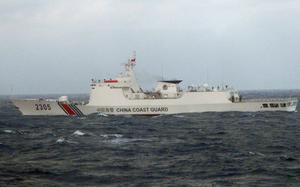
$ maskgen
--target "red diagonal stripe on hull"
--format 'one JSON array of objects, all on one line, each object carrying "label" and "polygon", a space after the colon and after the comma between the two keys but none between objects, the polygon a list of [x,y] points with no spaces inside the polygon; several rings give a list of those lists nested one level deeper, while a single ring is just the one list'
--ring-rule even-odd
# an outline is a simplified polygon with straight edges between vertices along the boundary
[{"label": "red diagonal stripe on hull", "polygon": [[65,110],[66,112],[67,110],[67,113],[71,116],[76,116],[77,115],[75,111],[73,109],[72,110],[68,104],[61,104]]}]

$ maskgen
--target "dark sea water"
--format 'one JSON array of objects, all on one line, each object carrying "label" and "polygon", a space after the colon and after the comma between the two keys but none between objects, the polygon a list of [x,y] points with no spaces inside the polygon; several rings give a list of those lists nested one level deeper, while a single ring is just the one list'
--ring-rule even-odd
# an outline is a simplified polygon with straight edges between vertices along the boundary
[{"label": "dark sea water", "polygon": [[[23,116],[12,106],[7,97],[1,97],[0,102],[0,186],[201,186],[205,187],[222,186],[300,186],[300,112],[289,113],[281,112],[240,113],[236,112],[228,113],[212,113],[186,114],[152,117],[108,117],[95,115],[84,118],[56,117],[33,117]],[[261,92],[244,92],[246,98],[273,96],[291,96],[300,98],[300,91],[289,91]]]}]

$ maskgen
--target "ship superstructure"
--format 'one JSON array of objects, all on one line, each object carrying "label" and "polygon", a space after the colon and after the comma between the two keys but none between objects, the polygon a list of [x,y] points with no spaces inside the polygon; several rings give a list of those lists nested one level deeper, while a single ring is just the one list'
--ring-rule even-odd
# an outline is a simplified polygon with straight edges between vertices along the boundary
[{"label": "ship superstructure", "polygon": [[259,100],[243,100],[239,93],[229,86],[221,87],[210,87],[206,84],[196,87],[191,86],[185,91],[180,88],[181,80],[159,80],[154,91],[144,91],[139,85],[135,77],[134,68],[136,65],[136,55],[134,54],[124,66],[125,70],[114,79],[92,80],[91,85],[91,90],[88,104],[80,104],[69,102],[67,97],[63,96],[56,100],[27,99],[23,100],[12,100],[24,115],[57,115],[80,116],[96,113],[111,115],[157,115],[166,114],[189,113],[212,112],[225,112],[234,111],[247,112],[270,111],[287,111],[291,112],[296,110],[298,99],[294,98],[269,99]]}]

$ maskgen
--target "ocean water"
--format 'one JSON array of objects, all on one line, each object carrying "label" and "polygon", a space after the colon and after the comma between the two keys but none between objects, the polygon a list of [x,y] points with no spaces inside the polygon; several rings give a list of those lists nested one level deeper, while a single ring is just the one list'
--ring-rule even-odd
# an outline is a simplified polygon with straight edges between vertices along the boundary
[{"label": "ocean water", "polygon": [[[234,112],[218,113],[182,114],[152,117],[102,116],[94,115],[83,118],[57,117],[35,117],[21,116],[9,101],[8,97],[1,97],[0,102],[0,186],[204,186],[281,186],[300,186],[300,113],[273,112],[245,113]],[[292,91],[244,92],[245,98],[287,96],[300,97],[300,91]]]}]

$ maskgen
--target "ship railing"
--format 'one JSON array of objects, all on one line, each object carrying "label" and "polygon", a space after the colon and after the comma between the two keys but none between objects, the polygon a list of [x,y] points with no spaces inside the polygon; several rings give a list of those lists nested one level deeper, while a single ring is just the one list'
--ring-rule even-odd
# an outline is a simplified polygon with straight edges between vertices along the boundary
[{"label": "ship railing", "polygon": [[288,97],[286,98],[261,98],[249,99],[245,99],[243,98],[241,102],[298,102],[298,98],[294,97]]},{"label": "ship railing", "polygon": [[46,98],[48,99],[44,98],[28,98],[24,99],[20,99],[20,100],[29,101],[57,101],[57,99],[50,99]]},{"label": "ship railing", "polygon": [[[164,96],[157,92],[150,92],[136,93],[126,94],[123,92],[124,97],[128,98],[130,100],[149,100],[166,99],[177,99],[182,97],[183,95],[183,93],[182,92],[178,92],[176,96],[172,97],[162,97]],[[138,97],[135,96],[139,95],[138,96]]]}]

